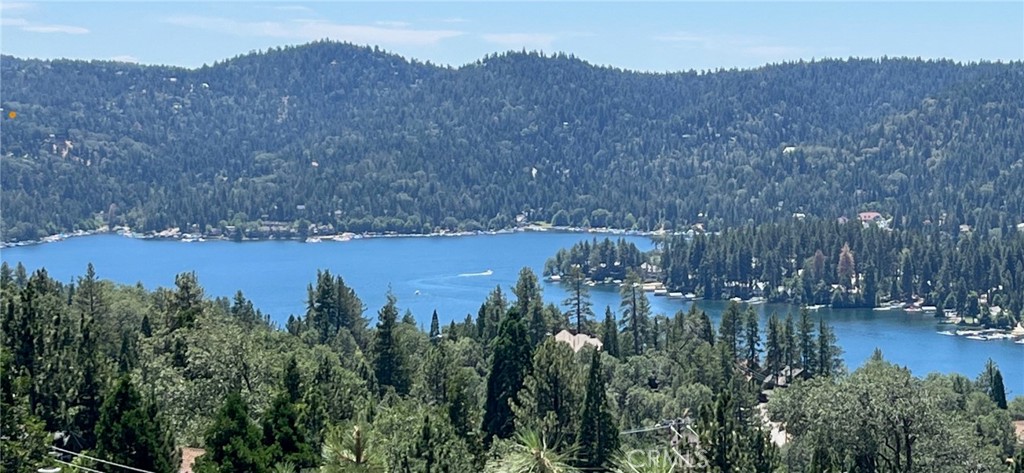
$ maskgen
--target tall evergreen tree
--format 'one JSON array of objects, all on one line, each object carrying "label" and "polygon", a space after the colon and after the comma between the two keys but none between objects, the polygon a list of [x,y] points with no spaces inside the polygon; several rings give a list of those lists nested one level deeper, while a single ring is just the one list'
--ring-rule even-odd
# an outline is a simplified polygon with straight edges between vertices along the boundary
[{"label": "tall evergreen tree", "polygon": [[518,431],[528,430],[540,433],[556,448],[568,447],[573,445],[579,421],[579,406],[582,399],[582,384],[579,379],[572,349],[567,344],[549,339],[538,346],[533,357],[533,369],[525,379],[519,395],[519,404],[513,407],[516,417],[516,427]]},{"label": "tall evergreen tree", "polygon": [[1002,374],[993,360],[989,359],[986,363],[985,369],[980,379],[980,389],[988,394],[989,398],[1001,409],[1007,409],[1007,404],[1006,393]]},{"label": "tall evergreen tree", "polygon": [[502,318],[508,308],[508,303],[499,284],[490,294],[480,308],[477,319],[477,335],[480,342],[487,347],[498,334]]},{"label": "tall evergreen tree", "polygon": [[752,368],[759,365],[759,356],[761,351],[760,344],[759,323],[757,314],[752,307],[748,307],[745,313],[744,320],[744,355],[748,366]]},{"label": "tall evergreen tree", "polygon": [[487,391],[483,421],[483,429],[485,446],[489,447],[494,437],[509,438],[515,430],[515,416],[511,405],[518,402],[518,394],[531,367],[531,355],[526,325],[517,310],[512,308],[501,323],[498,335],[493,341],[491,367],[487,381]]},{"label": "tall evergreen tree", "polygon": [[784,345],[782,324],[779,320],[777,314],[773,312],[770,316],[768,322],[768,330],[766,338],[765,355],[765,367],[768,373],[776,378],[781,372],[784,366]]},{"label": "tall evergreen tree", "polygon": [[603,345],[603,350],[611,356],[618,359],[620,350],[618,335],[619,329],[616,321],[614,312],[611,310],[610,306],[606,306],[605,318],[602,327],[602,333],[601,338]]},{"label": "tall evergreen tree", "polygon": [[307,440],[305,428],[300,421],[298,403],[301,397],[300,376],[295,358],[291,357],[286,364],[282,378],[283,389],[275,396],[268,411],[263,414],[263,442],[268,460],[272,463],[291,463],[300,467],[311,467],[315,465],[316,459],[313,449]]},{"label": "tall evergreen tree", "polygon": [[520,272],[518,280],[513,290],[516,300],[515,305],[521,315],[528,323],[528,329],[532,346],[537,346],[546,336],[548,332],[548,324],[544,312],[542,290],[536,275],[529,267],[523,267]]},{"label": "tall evergreen tree", "polygon": [[25,375],[18,376],[13,362],[14,358],[7,347],[0,347],[0,431],[4,437],[0,444],[0,471],[9,472],[35,471],[46,464],[48,448],[52,441],[52,437],[45,429],[44,423],[31,412],[27,396],[27,380]]},{"label": "tall evergreen tree", "polygon": [[429,331],[428,335],[432,343],[436,345],[440,340],[440,326],[437,312],[438,311],[434,310],[431,317],[431,322]]},{"label": "tall evergreen tree", "polygon": [[99,411],[101,403],[101,394],[104,382],[100,364],[96,337],[94,333],[95,321],[93,317],[82,311],[80,323],[80,335],[77,360],[80,371],[80,376],[76,391],[75,402],[78,407],[73,420],[73,427],[81,436],[83,448],[92,448],[95,442],[95,426],[99,418]]},{"label": "tall evergreen tree", "polygon": [[745,473],[742,444],[743,435],[736,420],[736,410],[729,391],[722,391],[718,396],[715,402],[701,410],[701,415],[697,427],[697,431],[699,435],[699,445],[703,458],[707,462],[706,469],[707,473]]},{"label": "tall evergreen tree", "polygon": [[644,353],[648,335],[648,326],[650,315],[650,305],[642,286],[640,277],[635,272],[630,272],[620,290],[622,317],[620,323],[626,339],[624,342],[630,355],[639,355]]},{"label": "tall evergreen tree", "polygon": [[730,302],[725,311],[723,311],[719,328],[719,341],[731,354],[734,359],[739,355],[739,345],[740,335],[742,330],[743,320],[739,304],[735,302]]},{"label": "tall evergreen tree", "polygon": [[710,318],[705,311],[700,311],[699,316],[692,318],[690,323],[692,328],[692,331],[697,338],[706,342],[714,347],[716,339]]},{"label": "tall evergreen tree", "polygon": [[587,469],[603,471],[608,469],[619,448],[619,430],[608,406],[604,375],[601,365],[601,352],[594,351],[591,358],[577,439],[577,450],[578,466],[582,469]]},{"label": "tall evergreen tree", "polygon": [[265,473],[269,465],[266,453],[261,442],[261,434],[259,428],[250,421],[247,405],[238,392],[229,394],[206,431],[204,441],[206,453],[197,459],[195,473],[231,473],[238,472]]},{"label": "tall evergreen tree", "polygon": [[838,344],[834,333],[830,326],[821,318],[819,324],[818,347],[817,351],[818,357],[815,374],[827,376],[837,375],[842,366],[842,351]]},{"label": "tall evergreen tree", "polygon": [[807,376],[813,376],[818,370],[818,359],[815,339],[814,336],[814,326],[810,316],[809,310],[803,308],[800,314],[800,318],[798,324],[798,345],[800,356],[800,366],[805,372]]},{"label": "tall evergreen tree", "polygon": [[389,292],[387,296],[387,301],[377,314],[379,319],[374,341],[374,373],[380,388],[392,387],[398,394],[403,395],[408,393],[410,388],[410,382],[408,370],[408,364],[405,358],[405,351],[398,346],[395,334],[398,314],[397,303],[395,296]]},{"label": "tall evergreen tree", "polygon": [[587,326],[589,321],[594,316],[590,299],[589,289],[586,284],[586,276],[579,265],[573,265],[570,269],[563,277],[563,281],[568,287],[569,297],[563,301],[563,305],[567,307],[566,317],[571,321],[575,318],[575,329],[576,333],[586,333]]},{"label": "tall evergreen tree", "polygon": [[111,461],[158,473],[172,473],[178,471],[178,458],[168,423],[154,401],[144,401],[127,376],[121,376],[107,394],[100,410],[100,417],[96,427],[96,456]]}]

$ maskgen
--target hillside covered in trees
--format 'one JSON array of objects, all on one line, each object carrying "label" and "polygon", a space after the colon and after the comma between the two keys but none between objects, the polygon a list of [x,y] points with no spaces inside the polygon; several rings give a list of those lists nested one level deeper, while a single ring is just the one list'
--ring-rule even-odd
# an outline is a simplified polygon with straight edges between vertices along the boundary
[{"label": "hillside covered in trees", "polygon": [[894,59],[801,62],[744,70],[647,74],[593,66],[570,56],[511,53],[491,56],[456,69],[411,61],[377,50],[326,41],[242,56],[197,69],[101,62],[27,60],[4,56],[0,64],[3,109],[17,111],[17,119],[4,119],[0,155],[4,241],[24,240],[71,230],[126,224],[135,230],[229,231],[234,236],[264,236],[279,230],[304,235],[314,223],[329,231],[395,231],[421,233],[444,229],[476,230],[510,227],[520,220],[579,226],[672,230],[700,222],[710,229],[790,218],[795,212],[830,219],[870,210],[893,218],[894,226],[940,225],[953,231],[962,223],[985,229],[1016,226],[1024,214],[1023,65]]},{"label": "hillside covered in trees", "polygon": [[[731,304],[716,327],[695,305],[688,313],[652,314],[643,292],[623,292],[621,307],[604,309],[603,323],[588,316],[572,321],[574,304],[543,306],[537,275],[524,268],[514,288],[496,288],[485,300],[476,319],[441,327],[435,314],[429,330],[421,330],[393,296],[372,316],[342,277],[321,271],[309,288],[308,312],[276,328],[244,297],[209,299],[193,273],[179,274],[173,288],[148,289],[100,281],[91,265],[71,284],[58,283],[43,270],[32,273],[0,265],[0,432],[0,460],[4,472],[25,472],[61,461],[102,472],[125,471],[97,459],[157,473],[177,472],[181,446],[205,448],[193,471],[208,473],[330,472],[573,473],[584,471],[651,473],[675,471],[728,472],[1021,472],[1024,450],[1014,437],[1010,419],[1024,420],[1024,396],[1008,401],[1000,370],[990,362],[974,381],[958,374],[916,377],[877,354],[851,373],[843,366],[833,330],[823,321],[814,321],[808,313],[772,315],[764,327],[750,308]],[[574,349],[548,334],[575,326],[604,340],[603,350]]]}]

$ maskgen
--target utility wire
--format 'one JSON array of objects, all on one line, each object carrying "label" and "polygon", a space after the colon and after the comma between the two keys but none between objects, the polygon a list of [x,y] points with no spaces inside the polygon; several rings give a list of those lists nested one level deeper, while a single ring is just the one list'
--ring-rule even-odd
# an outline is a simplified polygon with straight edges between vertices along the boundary
[{"label": "utility wire", "polygon": [[77,465],[67,462],[60,460],[54,459],[55,462],[75,468],[80,470],[85,471],[92,473],[104,473],[97,470]]},{"label": "utility wire", "polygon": [[134,471],[141,473],[155,473],[150,471],[137,468],[93,457],[80,453],[67,450],[55,446],[51,446],[51,448],[57,451],[80,457],[106,464]]}]

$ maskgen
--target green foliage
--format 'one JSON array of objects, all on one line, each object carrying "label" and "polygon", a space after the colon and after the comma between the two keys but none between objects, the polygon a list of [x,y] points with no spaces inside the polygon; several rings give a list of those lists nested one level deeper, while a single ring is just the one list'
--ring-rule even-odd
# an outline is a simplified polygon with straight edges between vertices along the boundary
[{"label": "green foliage", "polygon": [[651,311],[649,301],[641,286],[642,280],[638,274],[630,272],[620,289],[622,318],[620,322],[622,330],[625,355],[642,355],[647,348],[649,339],[652,337],[650,323]]},{"label": "green foliage", "polygon": [[286,463],[293,464],[299,467],[310,467],[315,466],[317,458],[312,447],[308,442],[306,436],[306,426],[302,425],[299,416],[300,407],[296,404],[300,398],[299,374],[295,359],[290,357],[285,367],[283,379],[284,389],[275,396],[268,411],[263,414],[263,445],[266,449],[266,455],[271,463]]},{"label": "green foliage", "polygon": [[228,395],[206,432],[204,444],[206,453],[197,460],[195,470],[199,473],[224,473],[244,471],[252,473],[259,473],[267,471],[269,465],[268,456],[261,442],[261,434],[259,428],[249,419],[249,410],[241,396],[237,392]]},{"label": "green foliage", "polygon": [[[435,343],[406,316],[400,320],[393,300],[381,311],[383,324],[364,333],[365,347],[345,323],[323,343],[306,316],[287,331],[272,328],[244,296],[208,300],[193,275],[178,276],[176,288],[151,291],[97,281],[90,271],[73,286],[56,282],[41,270],[32,274],[0,264],[0,326],[5,334],[0,352],[0,429],[15,434],[2,441],[4,470],[23,471],[46,463],[47,431],[87,428],[82,414],[95,408],[96,455],[162,471],[173,470],[176,445],[206,446],[198,472],[289,470],[320,466],[326,471],[465,472],[508,465],[502,459],[526,451],[540,452],[553,463],[612,469],[617,447],[645,451],[665,443],[657,434],[617,435],[621,431],[647,428],[663,421],[697,414],[701,441],[685,450],[716,458],[731,471],[908,471],[976,471],[995,471],[1018,450],[1010,421],[1024,417],[1019,397],[1001,406],[998,367],[990,363],[974,382],[962,376],[931,375],[923,380],[885,362],[881,353],[850,375],[842,368],[833,330],[808,314],[770,317],[765,331],[752,329],[749,313],[736,309],[733,329],[725,322],[718,343],[708,315],[695,306],[670,318],[653,314],[642,353],[616,358],[587,350],[579,356],[546,334],[534,348],[533,322],[519,313],[520,306],[539,314],[549,329],[560,328],[557,308],[539,306],[539,290],[530,274],[522,273],[512,305],[497,288],[484,304],[482,328],[495,334],[487,348],[480,342],[477,322],[452,323]],[[757,388],[748,380],[751,352],[770,374],[804,363],[817,375],[775,391],[768,409],[792,440],[777,453],[755,411]],[[407,378],[407,392],[379,388],[380,353],[388,342]],[[544,438],[540,448],[520,449],[511,439],[532,430]],[[619,333],[615,317],[606,315],[601,331],[610,352]],[[319,276],[336,299],[339,278]],[[98,386],[106,396],[85,396],[87,386]],[[354,320],[362,319],[362,308],[352,304]],[[318,305],[321,315],[341,312]],[[858,268],[870,253],[857,252]]]},{"label": "green foliage", "polygon": [[144,400],[128,377],[122,375],[106,395],[99,413],[99,421],[96,427],[97,442],[94,456],[113,462],[128,465],[157,473],[172,473],[178,471],[178,458],[173,437],[168,430],[168,425],[163,413],[153,400]]},{"label": "green foliage", "polygon": [[619,429],[611,414],[607,399],[604,373],[601,367],[601,352],[594,351],[591,356],[591,361],[586,383],[586,387],[576,440],[577,444],[577,463],[580,468],[601,470],[610,468],[619,448]]},{"label": "green foliage", "polygon": [[392,388],[399,394],[405,394],[409,392],[410,386],[408,363],[404,352],[398,344],[395,331],[398,312],[394,295],[389,293],[386,304],[378,313],[379,320],[374,340],[374,373],[381,389]]},{"label": "green foliage", "polygon": [[315,287],[311,285],[307,288],[307,312],[304,321],[307,328],[312,330],[314,339],[321,344],[331,344],[341,331],[347,332],[361,347],[365,347],[365,333],[367,323],[363,316],[364,306],[352,288],[348,287],[341,276],[333,276],[330,271],[318,271]]},{"label": "green foliage", "polygon": [[543,436],[551,447],[560,451],[565,451],[574,444],[580,414],[579,407],[583,399],[583,388],[580,373],[571,348],[566,344],[549,338],[538,346],[534,353],[532,363],[533,369],[526,377],[522,388],[519,393],[519,402],[513,406],[517,432],[532,431]]},{"label": "green foliage", "polygon": [[362,422],[355,422],[350,425],[333,428],[326,435],[322,451],[321,472],[326,473],[375,473],[384,470],[384,461],[372,432],[368,425]]},{"label": "green foliage", "polygon": [[568,464],[570,456],[560,453],[548,444],[544,436],[535,431],[525,430],[517,434],[517,441],[514,445],[512,451],[496,461],[488,464],[484,471],[491,473],[575,473],[579,471]]},{"label": "green foliage", "polygon": [[0,350],[0,430],[4,437],[0,444],[0,464],[4,472],[32,471],[36,468],[46,465],[49,437],[46,432],[42,421],[30,413],[25,387],[29,380],[23,375],[19,376],[15,371],[16,367],[13,363],[13,355],[4,346]]},{"label": "green foliage", "polygon": [[600,338],[602,341],[604,351],[613,357],[618,358],[620,355],[620,343],[618,338],[619,328],[614,313],[609,305],[606,310]]},{"label": "green foliage", "polygon": [[[963,233],[956,229],[931,224],[924,226],[898,225],[885,229],[857,222],[839,223],[832,219],[809,219],[734,227],[715,234],[682,235],[670,237],[661,251],[654,253],[664,266],[663,281],[674,290],[701,294],[707,299],[760,296],[803,305],[830,304],[835,308],[873,307],[878,303],[898,301],[953,310],[966,317],[965,322],[1011,329],[1024,307],[1020,274],[1024,274],[1024,234],[1016,231],[990,235],[984,231]],[[978,223],[986,228],[1006,225],[1006,219]],[[978,297],[985,297],[988,307],[982,307]],[[834,260],[825,254],[838,254]]]},{"label": "green foliage", "polygon": [[986,364],[985,370],[979,378],[978,383],[981,390],[987,393],[991,400],[1001,409],[1007,409],[1008,407],[1005,388],[1002,375],[1000,371],[993,360],[989,359]]},{"label": "green foliage", "polygon": [[563,276],[562,281],[568,288],[569,295],[561,304],[567,308],[565,316],[571,324],[575,319],[574,332],[578,334],[584,334],[589,333],[589,324],[594,315],[586,278],[580,266],[574,265]]},{"label": "green foliage", "polygon": [[630,272],[641,273],[643,264],[648,262],[648,257],[633,244],[624,239],[612,240],[608,238],[601,240],[595,238],[591,241],[583,241],[574,245],[568,249],[561,249],[551,258],[545,262],[544,276],[557,275],[565,276],[572,272],[572,267],[578,267],[586,280],[605,283],[617,280],[624,281]]},{"label": "green foliage", "polygon": [[512,406],[519,402],[519,393],[526,377],[531,369],[531,354],[526,325],[517,309],[512,308],[501,322],[499,332],[493,343],[491,368],[487,380],[487,390],[483,420],[484,444],[489,446],[494,437],[503,438],[511,437],[515,429],[515,416]]},{"label": "green foliage", "polygon": [[[430,231],[438,228],[473,230],[511,226],[517,216],[564,225],[652,229],[702,223],[714,226],[790,218],[795,211],[834,219],[874,205],[917,226],[928,220],[947,228],[1000,220],[1021,216],[1020,169],[1014,166],[1020,147],[1020,62],[967,64],[909,59],[857,59],[814,61],[708,73],[651,74],[594,66],[565,54],[511,53],[490,56],[456,69],[410,61],[375,49],[331,42],[316,43],[241,56],[198,69],[62,60],[43,61],[5,57],[0,68],[6,99],[23,111],[0,145],[3,161],[4,239],[28,239],[62,231],[126,224],[141,231],[178,227],[187,232],[214,229],[231,236],[301,235],[313,231]],[[252,139],[225,140],[235,130]]]},{"label": "green foliage", "polygon": [[548,320],[544,312],[542,290],[537,277],[530,268],[525,267],[520,270],[519,276],[513,291],[516,298],[515,307],[522,316],[528,323],[531,346],[536,347],[550,332]]},{"label": "green foliage", "polygon": [[[981,392],[976,398],[991,407],[969,408],[956,400],[963,398],[954,389],[955,383],[943,377],[931,377],[924,381],[912,377],[907,370],[877,358],[868,362],[848,377],[819,378],[781,392],[768,404],[773,418],[783,423],[792,440],[784,453],[786,463],[791,471],[811,467],[821,471],[888,471],[900,472],[923,471],[964,472],[973,471],[994,471],[1008,453],[1001,448],[994,450],[991,445],[1004,445],[1009,426],[1005,418],[992,424],[1004,426],[981,436],[991,446],[981,447],[975,433],[987,430],[974,419],[988,416],[996,406]],[[962,384],[970,391],[975,388]]]}]

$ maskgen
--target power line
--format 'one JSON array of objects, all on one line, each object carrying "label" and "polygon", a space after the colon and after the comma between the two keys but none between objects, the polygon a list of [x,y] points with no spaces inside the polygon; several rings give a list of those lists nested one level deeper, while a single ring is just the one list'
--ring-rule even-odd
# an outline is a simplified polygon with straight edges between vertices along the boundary
[{"label": "power line", "polygon": [[663,425],[659,426],[656,426],[644,428],[639,428],[620,432],[620,435],[627,435],[648,432],[657,430],[661,430],[669,428],[669,425]]},{"label": "power line", "polygon": [[155,473],[150,471],[137,468],[93,457],[80,453],[67,450],[55,446],[51,446],[51,448],[57,451],[75,456],[82,457],[87,459],[114,466],[134,471],[141,473]]},{"label": "power line", "polygon": [[60,460],[54,459],[55,462],[75,468],[80,470],[85,471],[92,473],[104,473],[97,470],[77,465],[67,462]]}]

